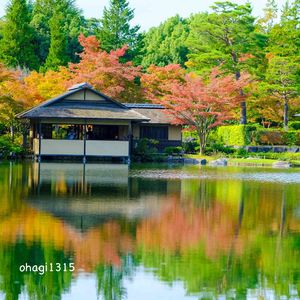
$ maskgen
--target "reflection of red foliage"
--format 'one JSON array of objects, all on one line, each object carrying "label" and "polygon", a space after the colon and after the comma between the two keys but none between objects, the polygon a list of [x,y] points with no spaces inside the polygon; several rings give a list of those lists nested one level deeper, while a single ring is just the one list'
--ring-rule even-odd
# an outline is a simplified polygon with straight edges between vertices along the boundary
[{"label": "reflection of red foliage", "polygon": [[57,249],[62,249],[67,253],[73,253],[76,270],[82,269],[88,272],[92,270],[100,263],[112,264],[117,266],[121,264],[120,255],[134,250],[132,237],[126,230],[122,230],[120,224],[114,221],[109,222],[99,227],[88,230],[87,232],[81,233],[68,225],[59,219],[45,213],[40,212],[32,208],[24,207],[25,208],[12,216],[12,217],[1,222],[0,240],[6,242],[15,243],[17,239],[23,239],[27,242],[39,241],[46,246],[52,245]]},{"label": "reflection of red foliage", "polygon": [[97,264],[101,263],[112,264],[118,267],[121,263],[120,256],[123,253],[127,253],[133,251],[133,243],[132,239],[128,233],[122,231],[120,225],[115,222],[109,222],[103,226],[89,230],[87,233],[82,234],[81,238],[72,239],[69,244],[69,248],[66,250],[74,251],[75,255],[75,263],[77,267],[85,270],[86,271],[91,271]]},{"label": "reflection of red foliage", "polygon": [[116,221],[111,221],[82,233],[62,221],[50,215],[25,206],[10,218],[3,220],[0,225],[2,229],[0,235],[1,241],[14,243],[19,238],[24,238],[25,242],[41,241],[45,246],[52,245],[57,249],[61,249],[68,253],[73,253],[76,270],[82,269],[88,272],[93,270],[99,264],[112,264],[120,267],[122,254],[135,252],[136,246],[143,246],[148,249],[177,252],[182,253],[200,244],[204,245],[207,256],[213,257],[233,247],[237,252],[242,250],[241,238],[235,239],[235,233],[238,218],[237,211],[230,214],[232,208],[225,204],[217,202],[211,202],[211,206],[199,207],[192,203],[181,203],[177,198],[165,200],[165,205],[158,216],[142,220],[137,228],[136,237],[127,228]]},{"label": "reflection of red foliage", "polygon": [[237,222],[237,216],[233,216],[227,213],[231,210],[221,203],[214,203],[209,207],[197,207],[190,205],[187,207],[182,207],[178,202],[174,201],[171,209],[166,209],[159,218],[154,218],[143,221],[137,232],[137,243],[143,245],[149,249],[163,249],[169,251],[183,252],[203,242],[207,256],[214,257],[219,253],[227,250],[231,248],[234,241],[235,247],[242,248],[239,240],[235,240],[235,230]]}]

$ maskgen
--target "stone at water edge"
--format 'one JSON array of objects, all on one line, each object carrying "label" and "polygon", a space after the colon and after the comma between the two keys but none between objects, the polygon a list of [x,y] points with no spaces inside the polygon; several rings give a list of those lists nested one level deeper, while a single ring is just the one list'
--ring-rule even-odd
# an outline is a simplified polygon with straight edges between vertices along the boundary
[{"label": "stone at water edge", "polygon": [[184,158],[184,164],[196,164],[205,165],[207,164],[207,160],[205,159],[198,159],[188,158]]},{"label": "stone at water edge", "polygon": [[210,162],[209,165],[212,166],[227,166],[228,164],[228,160],[225,158],[221,158]]},{"label": "stone at water edge", "polygon": [[274,162],[272,165],[272,167],[277,168],[290,168],[291,166],[292,165],[288,162],[284,161],[276,161],[278,162]]},{"label": "stone at water edge", "polygon": [[184,158],[184,164],[199,164],[199,161],[197,159],[189,158]]},{"label": "stone at water edge", "polygon": [[206,165],[207,164],[207,160],[205,159],[201,159],[199,160],[198,160],[201,165]]}]

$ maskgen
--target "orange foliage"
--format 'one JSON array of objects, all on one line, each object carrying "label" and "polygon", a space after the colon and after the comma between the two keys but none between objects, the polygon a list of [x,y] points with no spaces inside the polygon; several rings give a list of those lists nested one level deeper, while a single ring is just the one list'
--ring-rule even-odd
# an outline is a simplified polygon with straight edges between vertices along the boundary
[{"label": "orange foliage", "polygon": [[39,73],[35,71],[26,76],[22,76],[17,72],[8,71],[3,65],[0,65],[0,82],[5,79],[7,93],[9,93],[15,101],[20,102],[27,108],[31,107],[65,92],[68,87],[81,82],[88,82],[96,89],[114,98],[130,102],[135,101],[141,101],[143,97],[142,91],[138,84],[135,83],[136,78],[141,76],[141,68],[133,66],[132,62],[121,63],[120,61],[127,51],[127,46],[108,53],[100,49],[100,45],[95,36],[86,37],[80,35],[79,40],[83,48],[83,52],[79,54],[81,61],[78,63],[72,63],[67,67],[62,67],[57,71],[50,70],[45,73]]}]

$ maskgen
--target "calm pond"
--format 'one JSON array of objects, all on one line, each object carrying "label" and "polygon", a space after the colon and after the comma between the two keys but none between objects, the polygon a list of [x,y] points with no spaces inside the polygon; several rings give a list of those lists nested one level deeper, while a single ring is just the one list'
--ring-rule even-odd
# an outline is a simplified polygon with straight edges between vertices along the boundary
[{"label": "calm pond", "polygon": [[300,169],[251,168],[150,165],[131,166],[112,164],[28,163],[1,163],[0,171],[0,299],[35,299],[174,300],[197,299],[300,299]]}]

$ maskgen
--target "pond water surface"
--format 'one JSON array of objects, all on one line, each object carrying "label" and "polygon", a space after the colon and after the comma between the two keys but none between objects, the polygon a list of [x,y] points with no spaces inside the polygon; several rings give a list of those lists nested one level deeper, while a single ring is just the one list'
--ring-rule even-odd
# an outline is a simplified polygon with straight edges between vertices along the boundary
[{"label": "pond water surface", "polygon": [[132,166],[113,164],[29,163],[1,163],[0,168],[0,299],[42,299],[165,300],[210,299],[300,299],[300,169],[287,170],[267,168],[216,167],[152,165]]}]

